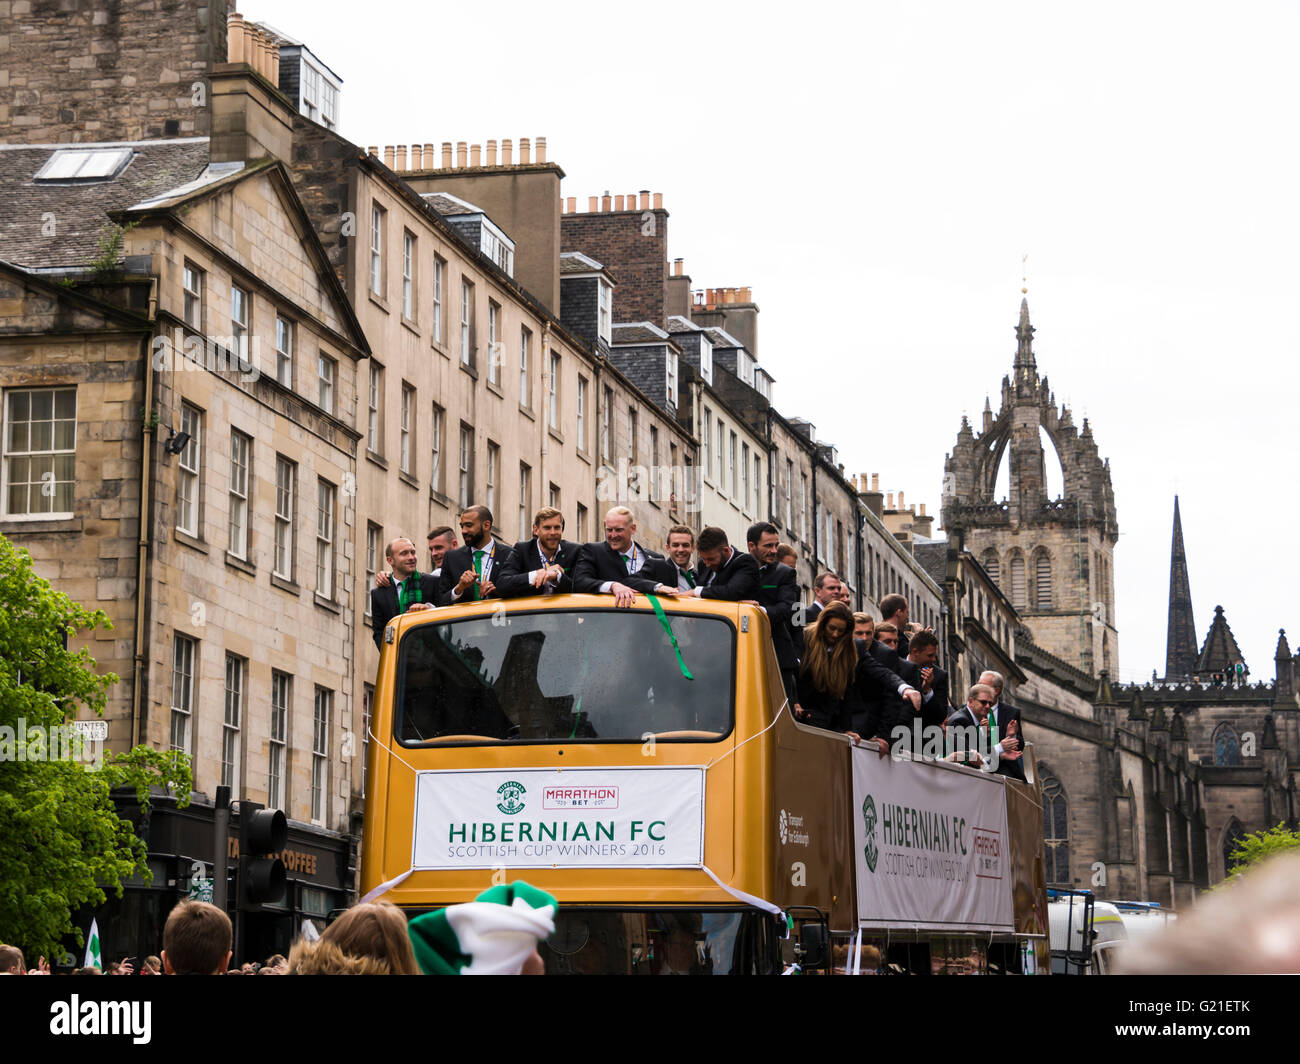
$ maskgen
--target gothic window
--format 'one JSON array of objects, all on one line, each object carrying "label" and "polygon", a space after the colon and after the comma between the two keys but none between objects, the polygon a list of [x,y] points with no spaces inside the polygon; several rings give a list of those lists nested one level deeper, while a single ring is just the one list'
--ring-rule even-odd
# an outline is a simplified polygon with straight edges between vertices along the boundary
[{"label": "gothic window", "polygon": [[1040,551],[1035,560],[1035,605],[1038,610],[1050,610],[1052,606],[1052,576],[1050,556],[1044,551]]},{"label": "gothic window", "polygon": [[1213,735],[1214,761],[1215,766],[1228,767],[1239,766],[1241,762],[1239,740],[1235,730],[1228,722],[1223,722],[1215,730]]},{"label": "gothic window", "polygon": [[981,563],[983,567],[986,571],[991,581],[995,584],[999,584],[1000,580],[1000,572],[998,555],[995,550],[990,550],[985,553]]},{"label": "gothic window", "polygon": [[1240,846],[1241,841],[1246,834],[1240,822],[1233,817],[1224,829],[1223,842],[1224,871],[1225,875],[1231,871],[1236,863],[1232,856],[1233,852]]},{"label": "gothic window", "polygon": [[1067,800],[1059,780],[1045,775],[1042,789],[1043,801],[1044,831],[1046,854],[1046,876],[1048,884],[1069,886],[1069,841]]},{"label": "gothic window", "polygon": [[1010,595],[1013,606],[1019,610],[1024,610],[1027,606],[1026,579],[1026,568],[1023,556],[1017,553],[1012,556],[1010,563]]},{"label": "gothic window", "polygon": [[1111,656],[1108,632],[1103,632],[1103,643],[1102,648],[1103,666],[1103,670],[1109,674],[1111,670]]}]

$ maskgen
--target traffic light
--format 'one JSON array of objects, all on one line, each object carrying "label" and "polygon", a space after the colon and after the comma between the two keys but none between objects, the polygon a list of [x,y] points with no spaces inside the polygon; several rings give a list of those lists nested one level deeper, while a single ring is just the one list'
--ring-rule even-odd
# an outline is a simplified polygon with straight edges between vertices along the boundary
[{"label": "traffic light", "polygon": [[263,904],[279,902],[285,894],[286,876],[284,864],[278,857],[271,856],[282,852],[287,842],[287,822],[283,811],[268,809],[257,803],[241,801],[239,832],[239,909],[245,911],[259,911]]}]

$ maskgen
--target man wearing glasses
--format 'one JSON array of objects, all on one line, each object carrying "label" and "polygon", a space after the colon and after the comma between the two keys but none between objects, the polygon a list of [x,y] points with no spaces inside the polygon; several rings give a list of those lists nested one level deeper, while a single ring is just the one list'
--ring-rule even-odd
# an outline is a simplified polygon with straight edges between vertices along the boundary
[{"label": "man wearing glasses", "polygon": [[[997,704],[998,690],[990,684],[979,683],[969,688],[967,705],[948,718],[946,725],[949,730],[956,728],[962,729],[966,739],[979,735],[977,744],[957,738],[957,748],[990,750],[997,755],[997,768],[989,770],[1023,781],[1023,768],[1020,763],[1022,753],[1019,732],[1019,713],[1012,715],[1006,712],[1008,707],[1002,707],[1005,719],[999,724],[992,717],[992,711]],[[989,768],[989,759],[981,757],[985,768]]]}]

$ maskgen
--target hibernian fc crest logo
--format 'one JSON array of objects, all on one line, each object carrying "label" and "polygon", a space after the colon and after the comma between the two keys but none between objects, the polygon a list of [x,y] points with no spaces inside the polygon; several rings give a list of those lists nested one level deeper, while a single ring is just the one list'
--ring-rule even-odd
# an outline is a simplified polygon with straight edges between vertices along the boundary
[{"label": "hibernian fc crest logo", "polygon": [[875,836],[877,820],[877,814],[873,798],[867,794],[862,805],[862,811],[864,823],[864,834],[865,838],[864,855],[869,870],[874,873],[878,860],[879,853],[877,849]]},{"label": "hibernian fc crest logo", "polygon": [[498,803],[498,808],[502,813],[510,815],[520,812],[525,807],[522,798],[526,789],[522,784],[514,781],[507,781],[498,788],[497,792],[501,800]]}]

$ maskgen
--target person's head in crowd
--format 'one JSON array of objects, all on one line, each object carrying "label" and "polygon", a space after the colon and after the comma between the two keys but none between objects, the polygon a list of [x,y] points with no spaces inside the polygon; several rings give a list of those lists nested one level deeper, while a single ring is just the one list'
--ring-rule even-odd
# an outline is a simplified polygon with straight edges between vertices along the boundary
[{"label": "person's head in crowd", "polygon": [[260,969],[260,965],[253,962],[245,962],[240,967],[241,973],[245,975],[255,975]]},{"label": "person's head in crowd", "polygon": [[770,522],[756,522],[750,526],[747,532],[747,550],[754,556],[761,566],[776,564],[779,544],[779,535],[775,527]]},{"label": "person's head in crowd", "polygon": [[701,531],[698,542],[698,552],[701,563],[715,572],[721,569],[731,557],[731,551],[725,531],[718,526],[707,526]]},{"label": "person's head in crowd", "polygon": [[797,565],[798,555],[796,550],[788,544],[784,543],[778,543],[776,558],[779,564],[786,565],[797,570]]},{"label": "person's head in crowd", "polygon": [[111,976],[115,976],[120,974],[120,962],[115,960],[108,962],[104,970],[104,974]]},{"label": "person's head in crowd", "polygon": [[986,670],[981,675],[978,682],[992,688],[994,692],[994,705],[999,704],[1002,696],[1004,685],[1004,678],[1001,673],[991,670]]},{"label": "person's head in crowd", "polygon": [[850,591],[845,583],[841,580],[839,591],[837,595],[837,601],[851,608],[851,602]]},{"label": "person's head in crowd", "polygon": [[869,645],[874,640],[874,620],[870,614],[863,612],[853,612],[854,626],[854,639],[866,641]]},{"label": "person's head in crowd", "polygon": [[553,556],[563,537],[565,521],[562,513],[559,509],[548,506],[540,509],[535,513],[531,531],[541,547],[549,556]]},{"label": "person's head in crowd", "polygon": [[441,525],[434,528],[428,533],[427,544],[430,555],[430,564],[431,570],[439,570],[442,565],[443,559],[447,551],[456,547],[457,543],[455,532],[450,526]]},{"label": "person's head in crowd", "polygon": [[227,969],[231,957],[232,937],[232,924],[226,913],[209,903],[187,900],[177,904],[170,913],[164,927],[162,960],[166,973],[170,975],[194,974],[198,975],[219,974]]},{"label": "person's head in crowd", "polygon": [[141,975],[161,975],[163,971],[161,959],[158,956],[150,955],[146,957],[141,965],[140,972]]},{"label": "person's head in crowd", "polygon": [[842,603],[832,602],[820,612],[812,626],[805,630],[804,641],[805,648],[800,670],[808,675],[817,689],[836,698],[842,697],[855,676],[857,661],[857,653],[852,636],[854,615]]},{"label": "person's head in crowd", "polygon": [[267,969],[276,969],[282,974],[287,968],[287,958],[282,954],[276,953],[267,958],[263,967],[263,972]]},{"label": "person's head in crowd", "polygon": [[377,974],[420,975],[409,937],[406,918],[400,909],[388,902],[370,902],[353,906],[332,923],[315,942],[300,941],[293,946],[289,960],[289,974],[322,974],[355,975]]},{"label": "person's head in crowd", "polygon": [[22,952],[18,947],[7,945],[0,945],[0,975],[24,975],[26,970],[24,957]]},{"label": "person's head in crowd", "polygon": [[404,581],[416,570],[418,563],[418,553],[413,542],[409,539],[404,537],[397,537],[389,542],[385,552],[387,561],[392,570],[395,580]]},{"label": "person's head in crowd", "polygon": [[922,630],[913,635],[909,643],[908,660],[923,668],[935,665],[938,653],[938,638],[932,633]]},{"label": "person's head in crowd", "polygon": [[824,607],[834,601],[839,601],[841,582],[833,572],[825,572],[820,574],[815,578],[813,588],[815,601]]},{"label": "person's head in crowd", "polygon": [[967,707],[978,722],[982,722],[988,715],[996,699],[996,693],[992,687],[982,683],[978,683],[969,687],[968,694]]},{"label": "person's head in crowd", "polygon": [[1300,971],[1300,854],[1293,851],[1268,858],[1219,888],[1198,896],[1196,904],[1180,911],[1177,921],[1167,921],[1161,933],[1141,939],[1141,949],[1131,948],[1119,957],[1119,970],[1124,974],[1151,975],[1246,975],[1293,974]]},{"label": "person's head in crowd", "polygon": [[466,546],[472,550],[486,548],[491,539],[491,533],[494,522],[491,510],[484,505],[472,505],[461,512],[459,522],[462,538]]},{"label": "person's head in crowd", "polygon": [[898,632],[902,632],[908,622],[908,605],[904,596],[897,594],[888,594],[881,599],[879,605],[881,620],[893,624]]},{"label": "person's head in crowd", "polygon": [[621,505],[609,509],[606,513],[604,521],[605,542],[616,553],[622,554],[627,552],[633,543],[636,530],[635,518],[631,510]]},{"label": "person's head in crowd", "polygon": [[675,563],[679,570],[685,570],[691,568],[691,562],[695,541],[694,532],[686,525],[676,525],[669,529],[666,542],[666,552],[669,558]]},{"label": "person's head in crowd", "polygon": [[898,630],[896,626],[891,623],[885,622],[878,622],[875,626],[875,639],[893,650],[897,650],[898,644]]}]

